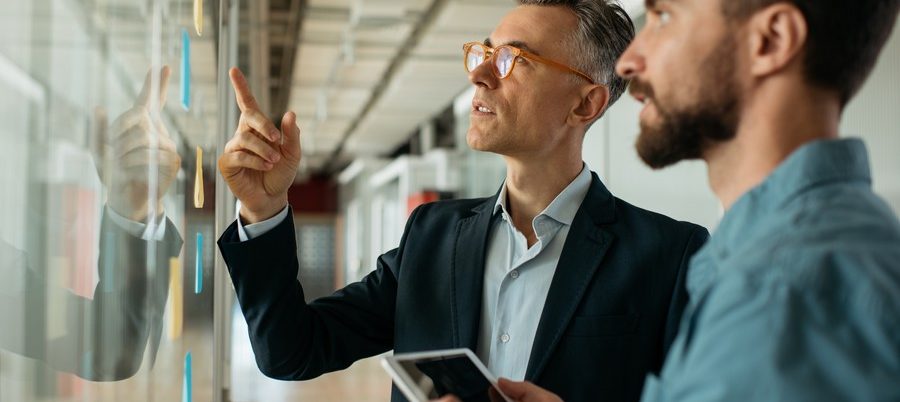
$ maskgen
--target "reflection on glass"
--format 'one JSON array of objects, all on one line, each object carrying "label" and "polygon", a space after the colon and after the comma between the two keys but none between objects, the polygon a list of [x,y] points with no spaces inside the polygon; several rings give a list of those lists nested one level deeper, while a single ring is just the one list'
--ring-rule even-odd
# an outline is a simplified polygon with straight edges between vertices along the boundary
[{"label": "reflection on glass", "polygon": [[[211,393],[212,291],[197,295],[184,283],[202,277],[211,279],[212,252],[182,240],[183,233],[213,235],[214,212],[207,201],[200,210],[193,207],[194,148],[215,149],[216,93],[214,71],[194,71],[202,80],[189,89],[197,95],[189,113],[179,107],[178,84],[182,79],[180,66],[182,32],[193,25],[190,0],[31,0],[5,3],[0,18],[0,118],[0,148],[5,152],[0,161],[0,402],[39,402],[173,401],[181,397],[185,354],[191,350],[195,392]],[[194,57],[203,57],[200,66],[215,65],[214,34],[195,42]]]},{"label": "reflection on glass", "polygon": [[[68,286],[53,279],[52,268],[33,264],[25,252],[5,242],[0,243],[0,278],[5,278],[0,284],[0,322],[17,325],[0,332],[0,348],[23,356],[42,361],[54,369],[95,381],[114,381],[132,377],[142,365],[145,350],[149,341],[152,361],[160,340],[162,315],[169,289],[166,270],[148,271],[147,264],[163,267],[180,252],[182,241],[174,225],[162,215],[162,198],[175,178],[182,162],[157,111],[165,102],[170,69],[164,68],[155,75],[148,72],[144,85],[133,106],[117,118],[108,130],[101,131],[104,143],[95,149],[101,151],[96,166],[108,194],[107,206],[103,209],[99,233],[99,251],[96,280],[86,265],[71,266],[87,262],[87,251],[74,248],[91,241],[80,241],[73,245],[62,244],[63,250],[74,251],[74,262],[68,252],[52,261],[69,274]],[[69,202],[75,201],[75,214],[62,217],[75,218],[77,223],[72,229],[64,223],[61,229],[78,231],[73,235],[81,237],[91,232],[89,222],[78,222],[78,214],[86,211],[93,200],[90,192],[68,188]],[[55,308],[64,308],[60,315],[53,314]],[[154,82],[158,90],[151,90]]]}]

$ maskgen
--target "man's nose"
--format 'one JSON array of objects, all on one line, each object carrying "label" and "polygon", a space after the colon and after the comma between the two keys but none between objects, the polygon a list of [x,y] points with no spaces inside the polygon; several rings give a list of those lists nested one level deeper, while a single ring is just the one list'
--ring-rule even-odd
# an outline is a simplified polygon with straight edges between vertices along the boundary
[{"label": "man's nose", "polygon": [[616,71],[619,76],[626,79],[632,79],[644,71],[645,67],[645,59],[641,54],[636,42],[633,42],[622,55],[616,65]]},{"label": "man's nose", "polygon": [[469,72],[468,77],[471,83],[477,87],[480,86],[489,89],[495,89],[500,81],[493,72],[493,68],[492,59],[486,58],[482,63]]}]

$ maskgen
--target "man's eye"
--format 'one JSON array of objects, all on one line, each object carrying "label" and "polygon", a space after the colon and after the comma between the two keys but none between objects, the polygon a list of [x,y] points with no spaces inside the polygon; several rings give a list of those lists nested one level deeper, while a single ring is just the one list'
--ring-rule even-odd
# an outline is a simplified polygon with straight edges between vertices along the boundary
[{"label": "man's eye", "polygon": [[668,24],[671,18],[671,14],[669,12],[665,11],[657,11],[657,16],[660,25],[664,25]]}]

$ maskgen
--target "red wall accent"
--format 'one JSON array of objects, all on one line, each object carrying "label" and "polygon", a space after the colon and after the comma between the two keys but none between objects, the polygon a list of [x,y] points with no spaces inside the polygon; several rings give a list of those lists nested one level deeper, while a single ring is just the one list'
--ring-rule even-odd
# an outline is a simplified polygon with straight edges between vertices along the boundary
[{"label": "red wall accent", "polygon": [[288,195],[289,202],[292,207],[295,214],[300,213],[336,213],[338,208],[337,185],[331,178],[324,176],[312,176],[305,182],[293,185],[289,190]]}]

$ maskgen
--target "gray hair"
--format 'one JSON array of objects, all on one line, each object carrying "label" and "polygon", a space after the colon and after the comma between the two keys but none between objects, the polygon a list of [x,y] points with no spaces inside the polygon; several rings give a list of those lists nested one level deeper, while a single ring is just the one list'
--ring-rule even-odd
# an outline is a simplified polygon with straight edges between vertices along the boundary
[{"label": "gray hair", "polygon": [[574,12],[578,20],[577,28],[571,37],[575,68],[587,74],[596,82],[607,86],[610,94],[609,106],[616,102],[626,89],[628,82],[616,74],[616,64],[635,36],[635,30],[633,22],[616,0],[518,0],[519,5],[556,6],[566,7]]}]

